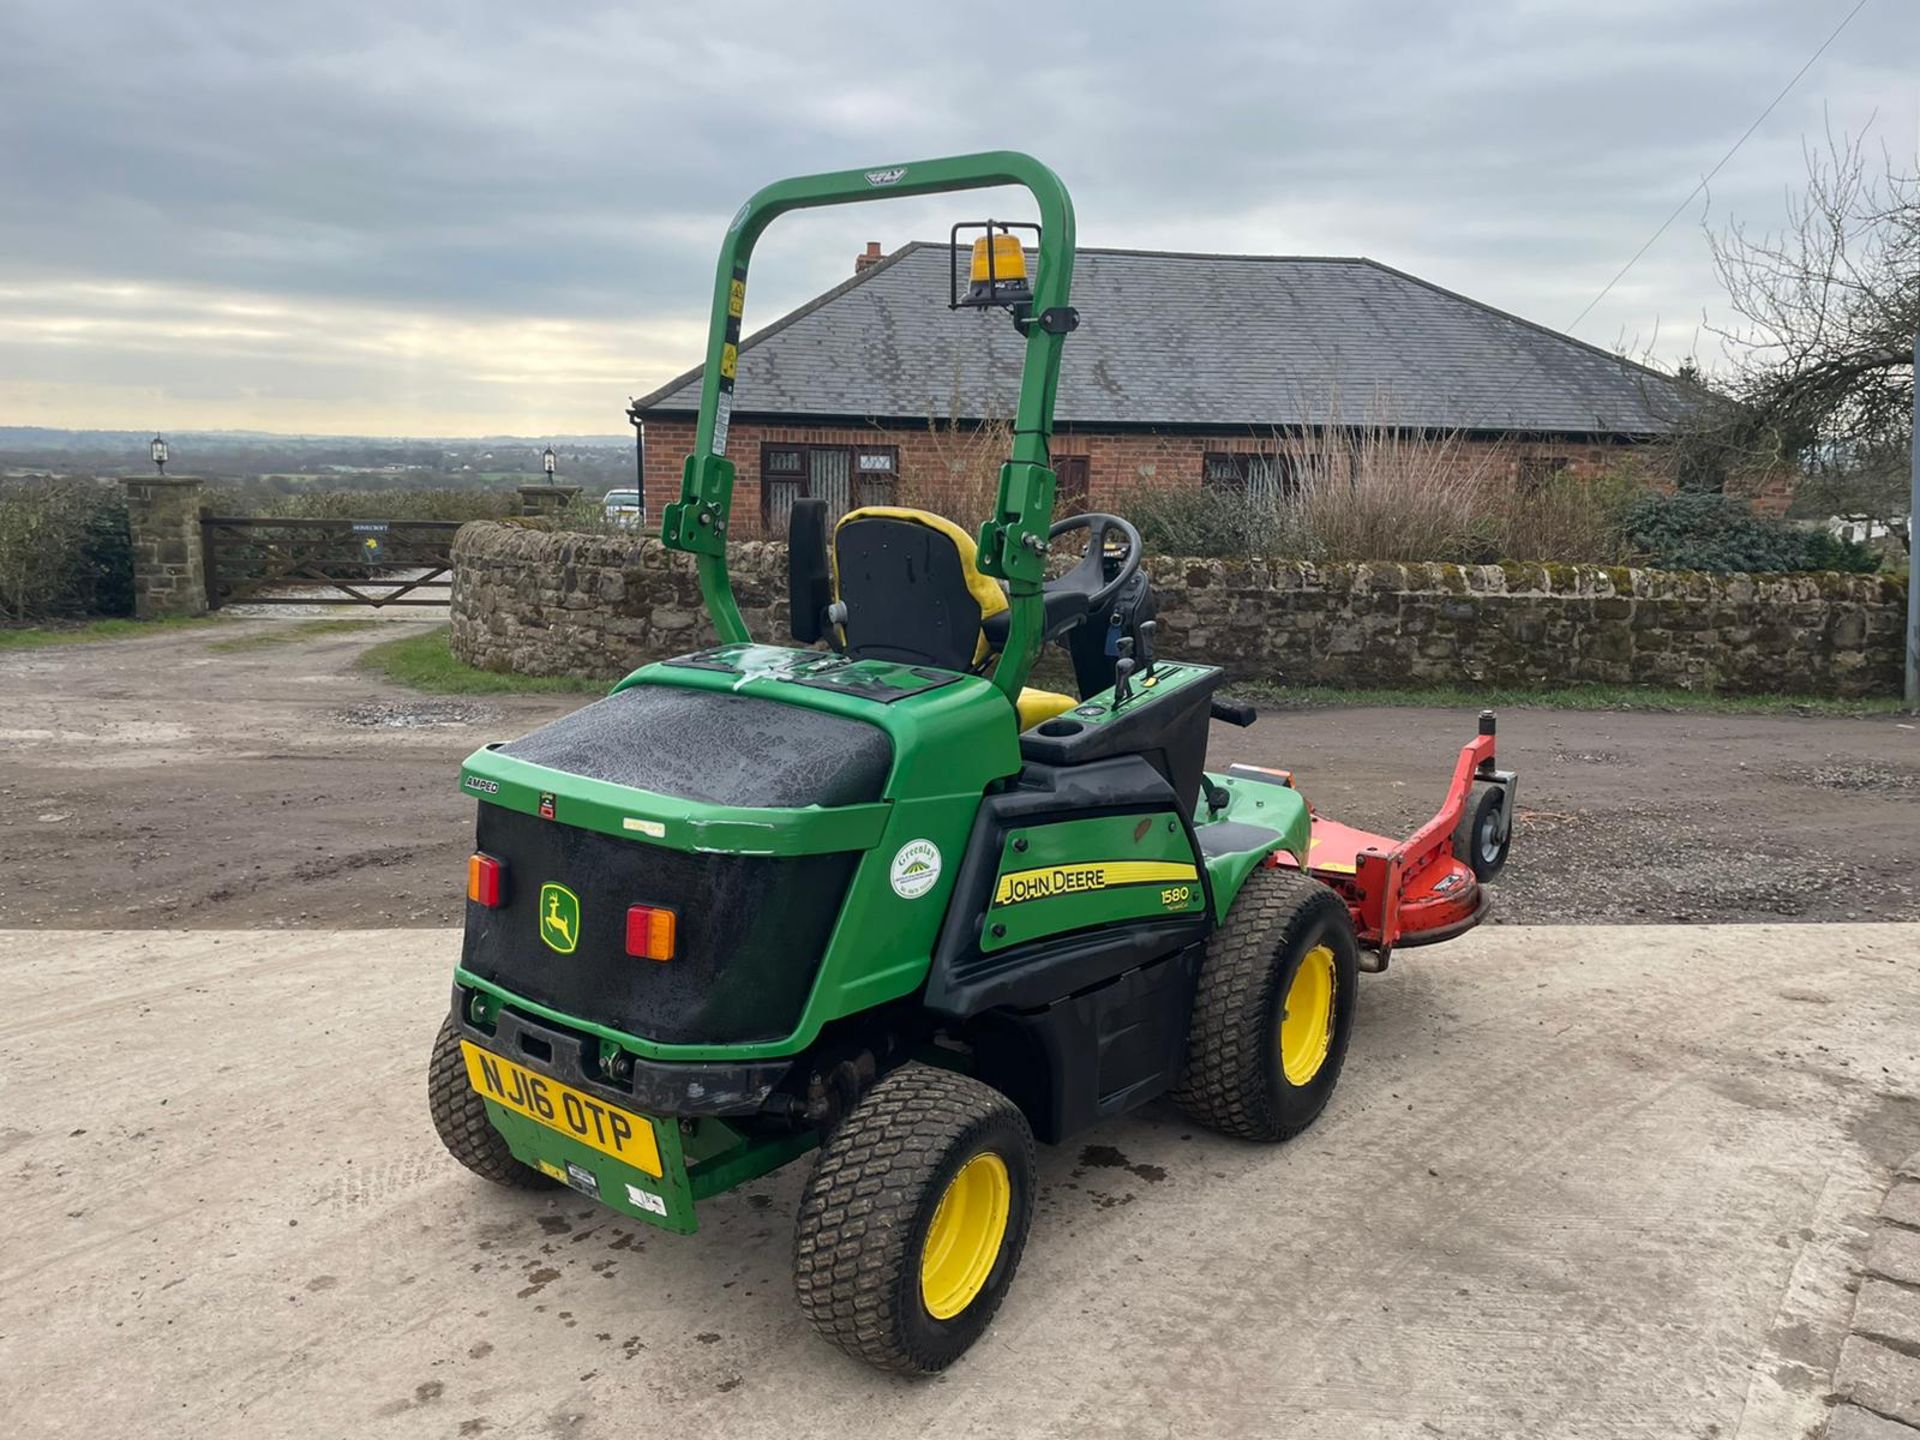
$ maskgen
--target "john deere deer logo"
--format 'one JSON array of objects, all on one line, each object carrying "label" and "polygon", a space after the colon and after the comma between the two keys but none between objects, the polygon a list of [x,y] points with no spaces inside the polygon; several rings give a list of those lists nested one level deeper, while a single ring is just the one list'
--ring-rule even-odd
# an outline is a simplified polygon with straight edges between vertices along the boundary
[{"label": "john deere deer logo", "polygon": [[540,937],[548,947],[561,954],[572,954],[575,950],[579,939],[580,905],[578,897],[564,885],[550,882],[543,884],[540,894],[539,927]]}]

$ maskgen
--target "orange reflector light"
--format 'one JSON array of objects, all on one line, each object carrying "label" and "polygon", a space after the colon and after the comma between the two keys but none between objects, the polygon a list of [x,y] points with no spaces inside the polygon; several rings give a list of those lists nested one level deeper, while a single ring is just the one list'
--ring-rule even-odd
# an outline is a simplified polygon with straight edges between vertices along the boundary
[{"label": "orange reflector light", "polygon": [[663,962],[673,959],[676,936],[676,912],[670,908],[636,904],[627,913],[626,950],[629,955]]},{"label": "orange reflector light", "polygon": [[483,853],[475,852],[469,859],[467,892],[469,900],[488,908],[498,908],[503,902],[506,872],[504,862]]}]

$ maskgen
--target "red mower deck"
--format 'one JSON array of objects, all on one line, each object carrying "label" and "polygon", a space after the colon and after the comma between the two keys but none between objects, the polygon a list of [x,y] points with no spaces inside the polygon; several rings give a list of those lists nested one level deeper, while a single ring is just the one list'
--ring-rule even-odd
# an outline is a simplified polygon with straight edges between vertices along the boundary
[{"label": "red mower deck", "polygon": [[[1479,924],[1491,909],[1491,896],[1482,883],[1503,865],[1510,835],[1513,775],[1495,768],[1495,720],[1491,712],[1482,714],[1479,734],[1461,749],[1442,808],[1404,841],[1363,831],[1313,811],[1307,870],[1346,901],[1360,945],[1375,952],[1383,969],[1396,946],[1417,946],[1452,939]],[[1229,772],[1237,777],[1293,787],[1292,773],[1237,764]],[[1485,788],[1500,786],[1499,802],[1485,819],[1478,803]],[[1266,863],[1297,869],[1291,856],[1276,851]],[[1476,864],[1475,846],[1484,847]]]}]

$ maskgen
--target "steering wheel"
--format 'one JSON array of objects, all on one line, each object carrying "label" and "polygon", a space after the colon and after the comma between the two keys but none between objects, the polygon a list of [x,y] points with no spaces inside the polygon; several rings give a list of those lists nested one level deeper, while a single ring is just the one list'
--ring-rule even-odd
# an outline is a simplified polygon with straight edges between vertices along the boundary
[{"label": "steering wheel", "polygon": [[[1049,542],[1070,530],[1083,529],[1090,531],[1087,547],[1079,562],[1065,574],[1045,584],[1043,591],[1043,635],[1047,641],[1057,640],[1112,603],[1140,568],[1144,547],[1138,530],[1124,518],[1107,513],[1089,512],[1059,520],[1050,527]],[[997,651],[1006,644],[1012,612],[1004,610],[986,619],[981,627],[990,645]],[[1109,581],[1104,574],[1109,533],[1117,532],[1127,548],[1119,554],[1119,572]]]},{"label": "steering wheel", "polygon": [[[1090,531],[1084,555],[1072,570],[1045,585],[1049,613],[1055,609],[1056,597],[1083,596],[1086,614],[1096,613],[1111,603],[1140,568],[1144,547],[1137,528],[1121,516],[1098,512],[1086,512],[1054,522],[1048,535],[1050,543],[1069,531],[1084,529]],[[1109,581],[1105,569],[1109,534],[1117,531],[1127,547],[1121,552],[1118,573]]]}]

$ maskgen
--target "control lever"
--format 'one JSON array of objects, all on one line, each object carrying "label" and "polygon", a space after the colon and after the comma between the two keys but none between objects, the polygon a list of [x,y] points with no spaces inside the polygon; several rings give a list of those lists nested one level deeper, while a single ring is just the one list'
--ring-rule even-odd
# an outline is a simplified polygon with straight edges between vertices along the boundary
[{"label": "control lever", "polygon": [[1144,666],[1144,678],[1152,677],[1155,670],[1154,634],[1157,627],[1157,621],[1150,619],[1141,622],[1137,627]]},{"label": "control lever", "polygon": [[1130,679],[1136,667],[1133,656],[1134,640],[1130,637],[1121,637],[1116,646],[1119,657],[1116,661],[1113,708],[1116,712],[1133,698]]}]

